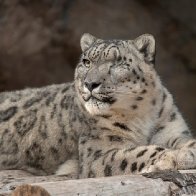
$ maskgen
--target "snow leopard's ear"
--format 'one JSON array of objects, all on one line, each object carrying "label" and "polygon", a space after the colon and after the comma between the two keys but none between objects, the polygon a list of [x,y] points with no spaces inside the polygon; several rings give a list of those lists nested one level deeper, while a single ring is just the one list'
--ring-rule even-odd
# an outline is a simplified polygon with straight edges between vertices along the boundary
[{"label": "snow leopard's ear", "polygon": [[149,63],[154,65],[155,63],[155,40],[153,36],[149,34],[144,34],[136,38],[133,42],[137,49],[142,53],[143,53],[145,61]]},{"label": "snow leopard's ear", "polygon": [[80,42],[81,48],[83,52],[87,50],[96,40],[98,38],[96,38],[92,35],[88,33],[86,33],[82,35]]}]

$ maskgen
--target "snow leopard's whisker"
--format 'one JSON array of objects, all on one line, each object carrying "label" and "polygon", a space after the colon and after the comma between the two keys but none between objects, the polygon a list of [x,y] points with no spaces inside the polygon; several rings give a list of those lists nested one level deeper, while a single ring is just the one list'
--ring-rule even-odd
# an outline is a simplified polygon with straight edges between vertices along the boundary
[{"label": "snow leopard's whisker", "polygon": [[112,93],[109,94],[116,95],[118,92],[118,96],[123,95],[121,96],[126,95],[130,95],[134,97],[136,93],[137,92],[130,92],[120,91],[116,91]]}]

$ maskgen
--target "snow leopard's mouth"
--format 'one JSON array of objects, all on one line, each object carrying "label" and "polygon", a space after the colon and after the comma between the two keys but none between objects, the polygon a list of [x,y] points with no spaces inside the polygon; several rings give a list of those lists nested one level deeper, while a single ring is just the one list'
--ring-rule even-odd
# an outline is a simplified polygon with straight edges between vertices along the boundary
[{"label": "snow leopard's mouth", "polygon": [[105,97],[107,96],[101,97],[90,95],[87,97],[83,97],[84,101],[87,102],[91,100],[92,100],[104,103],[112,104],[117,100],[112,97]]}]

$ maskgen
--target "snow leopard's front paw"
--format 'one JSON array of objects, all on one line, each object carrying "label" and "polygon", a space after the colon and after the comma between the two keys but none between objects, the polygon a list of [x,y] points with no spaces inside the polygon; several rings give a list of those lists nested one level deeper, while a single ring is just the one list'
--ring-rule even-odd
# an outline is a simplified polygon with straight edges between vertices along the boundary
[{"label": "snow leopard's front paw", "polygon": [[180,169],[196,169],[196,148],[183,148],[179,150],[178,149],[177,158],[177,168]]},{"label": "snow leopard's front paw", "polygon": [[166,151],[164,152],[152,162],[144,169],[143,168],[142,173],[146,173],[153,172],[161,170],[176,169],[180,170],[187,169],[196,169],[196,148],[182,148],[182,149],[170,151]]},{"label": "snow leopard's front paw", "polygon": [[146,168],[142,170],[142,173],[147,173],[154,172],[162,170],[175,169],[177,169],[177,162],[176,155],[175,151],[166,151],[164,152],[159,156],[151,162],[150,163]]}]

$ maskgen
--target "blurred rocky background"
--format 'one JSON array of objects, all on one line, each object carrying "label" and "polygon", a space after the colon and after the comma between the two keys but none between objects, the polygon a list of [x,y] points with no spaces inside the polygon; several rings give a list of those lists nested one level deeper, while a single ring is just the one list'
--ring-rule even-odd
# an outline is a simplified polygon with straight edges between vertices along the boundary
[{"label": "blurred rocky background", "polygon": [[37,87],[55,83],[61,83],[73,80],[73,73],[80,54],[79,40],[81,35],[85,32],[89,32],[101,38],[133,39],[143,33],[150,33],[155,36],[157,43],[157,52],[156,67],[165,84],[174,95],[177,103],[185,118],[189,124],[191,129],[196,131],[196,62],[196,0],[123,0],[119,1],[109,0],[0,0],[0,91],[21,89],[25,87]]}]

